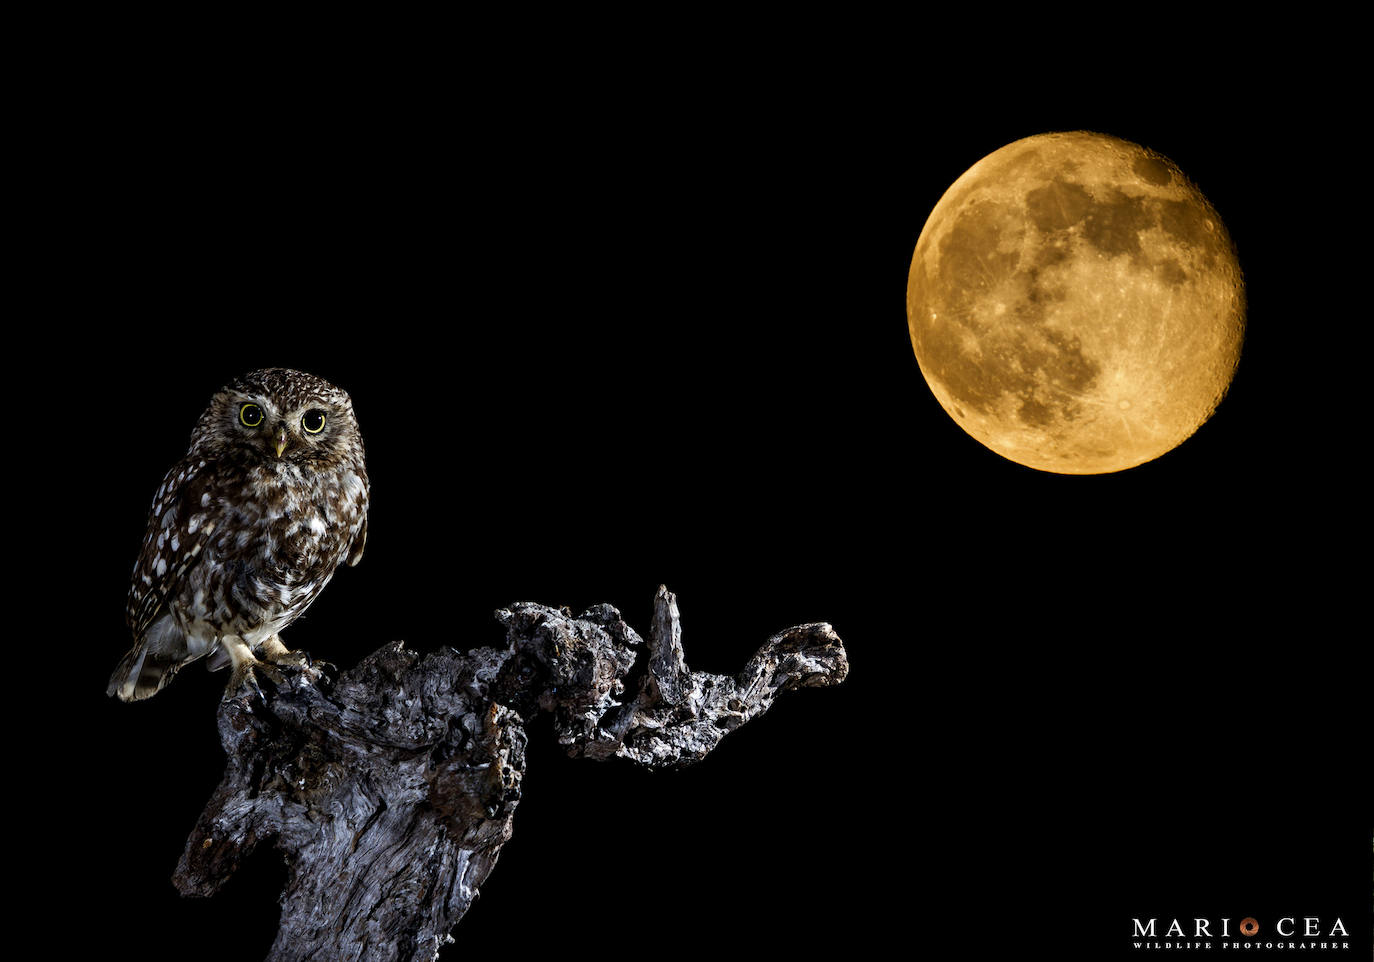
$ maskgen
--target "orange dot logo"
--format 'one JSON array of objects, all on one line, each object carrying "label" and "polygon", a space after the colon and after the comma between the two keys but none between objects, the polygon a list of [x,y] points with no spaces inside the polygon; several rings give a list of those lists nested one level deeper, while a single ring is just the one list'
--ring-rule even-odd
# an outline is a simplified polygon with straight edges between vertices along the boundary
[{"label": "orange dot logo", "polygon": [[1242,935],[1249,936],[1255,935],[1259,930],[1259,923],[1252,917],[1244,919],[1240,924],[1239,930]]}]

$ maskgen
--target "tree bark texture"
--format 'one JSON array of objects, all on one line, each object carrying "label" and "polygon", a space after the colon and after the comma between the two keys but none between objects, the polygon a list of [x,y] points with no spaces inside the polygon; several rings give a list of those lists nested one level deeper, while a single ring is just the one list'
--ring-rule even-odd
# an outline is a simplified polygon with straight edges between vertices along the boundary
[{"label": "tree bark texture", "polygon": [[331,683],[314,672],[285,668],[287,684],[265,690],[264,701],[225,701],[218,714],[219,735],[228,757],[225,773],[193,830],[173,879],[183,895],[212,896],[259,843],[269,841],[287,857],[288,869],[281,920],[268,960],[433,960],[477,894],[511,832],[525,766],[526,720],[541,711],[552,713],[556,735],[571,756],[602,760],[618,756],[651,768],[686,766],[701,759],[728,733],[769,708],[778,693],[792,688],[831,686],[843,681],[849,667],[843,644],[828,624],[804,624],[774,635],[734,677],[690,671],[684,662],[675,597],[659,588],[648,644],[607,604],[580,614],[524,602],[496,612],[506,631],[506,647],[419,654],[394,641]]}]

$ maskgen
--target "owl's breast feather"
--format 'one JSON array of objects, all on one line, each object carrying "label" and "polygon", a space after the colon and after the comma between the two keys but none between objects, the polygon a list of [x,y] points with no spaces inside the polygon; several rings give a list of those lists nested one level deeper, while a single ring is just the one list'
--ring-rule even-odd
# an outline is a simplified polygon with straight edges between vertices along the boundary
[{"label": "owl's breast feather", "polygon": [[267,529],[272,550],[278,562],[296,570],[324,568],[330,571],[341,562],[361,517],[363,506],[347,496],[348,482],[347,472],[333,472],[323,475],[300,471],[295,477],[267,486],[265,508],[262,521]]},{"label": "owl's breast feather", "polygon": [[366,511],[366,497],[349,497],[349,490],[359,482],[348,472],[314,472],[289,463],[258,468],[247,472],[238,497],[219,505],[226,523],[218,527],[223,533],[215,553],[221,560],[236,556],[243,562],[243,574],[274,594],[283,587],[298,590],[311,583],[320,588],[343,559]]}]

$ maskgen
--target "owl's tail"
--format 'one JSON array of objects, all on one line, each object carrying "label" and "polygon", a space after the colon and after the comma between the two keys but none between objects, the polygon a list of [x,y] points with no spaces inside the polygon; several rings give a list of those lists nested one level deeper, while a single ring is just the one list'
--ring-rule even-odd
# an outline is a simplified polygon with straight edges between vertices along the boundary
[{"label": "owl's tail", "polygon": [[139,641],[123,658],[111,677],[107,689],[107,696],[116,696],[124,701],[142,700],[152,696],[169,682],[182,665],[194,660],[201,655],[189,652],[186,637],[169,613],[156,620]]}]

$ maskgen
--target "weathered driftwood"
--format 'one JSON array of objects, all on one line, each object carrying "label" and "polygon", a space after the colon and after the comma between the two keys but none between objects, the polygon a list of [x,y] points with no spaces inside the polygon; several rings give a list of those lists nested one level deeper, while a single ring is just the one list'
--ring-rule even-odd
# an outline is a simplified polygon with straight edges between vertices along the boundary
[{"label": "weathered driftwood", "polygon": [[268,960],[432,960],[472,902],[510,835],[525,765],[525,721],[538,711],[552,712],[558,739],[571,755],[601,759],[619,756],[649,767],[680,767],[702,759],[729,732],[767,709],[781,690],[839,684],[847,673],[846,652],[829,624],[796,626],[770,638],[735,677],[689,671],[684,662],[675,596],[660,587],[648,645],[606,604],[573,618],[570,612],[524,602],[496,613],[507,632],[507,647],[419,654],[397,642],[380,649],[331,684],[314,673],[287,669],[288,684],[266,690],[265,702],[225,702],[217,717],[228,766],[187,844],[173,881],[184,895],[212,895],[259,842],[269,840],[288,858],[281,924]]}]

